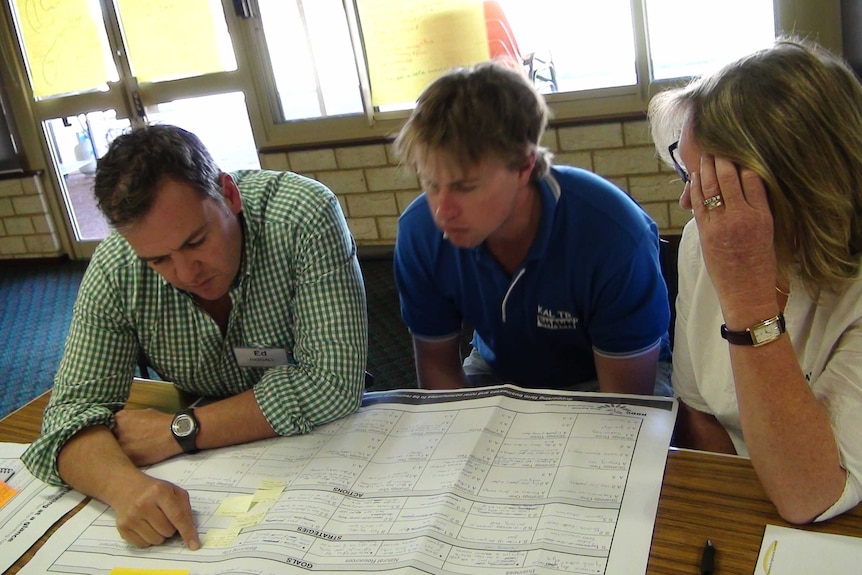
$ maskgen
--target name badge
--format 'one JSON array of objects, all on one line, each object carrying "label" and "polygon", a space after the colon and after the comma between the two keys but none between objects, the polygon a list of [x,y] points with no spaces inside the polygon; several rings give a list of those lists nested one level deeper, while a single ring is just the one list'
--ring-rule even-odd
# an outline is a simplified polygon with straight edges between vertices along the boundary
[{"label": "name badge", "polygon": [[237,362],[240,367],[267,368],[283,365],[287,365],[289,362],[287,351],[282,348],[249,348],[235,347],[234,352]]}]

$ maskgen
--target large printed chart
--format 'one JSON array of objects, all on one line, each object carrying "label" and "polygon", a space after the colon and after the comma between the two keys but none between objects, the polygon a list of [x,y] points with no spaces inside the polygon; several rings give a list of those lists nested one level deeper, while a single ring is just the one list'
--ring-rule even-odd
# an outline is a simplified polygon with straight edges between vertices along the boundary
[{"label": "large printed chart", "polygon": [[84,499],[82,494],[63,488],[48,485],[40,481],[30,474],[19,458],[26,448],[27,444],[0,443],[0,529],[0,572],[4,572],[23,554],[57,521]]},{"label": "large printed chart", "polygon": [[106,574],[113,568],[180,569],[200,575],[374,572],[394,574],[632,574],[645,572],[665,461],[676,412],[675,402],[661,398],[529,391],[510,386],[448,392],[399,391],[369,394],[363,407],[352,416],[317,429],[310,435],[275,439],[176,458],[149,468],[151,475],[177,483],[189,491],[204,547],[192,553],[176,538],[157,548],[134,549],[119,538],[112,511],[93,501],[59,529],[21,574],[69,573]]}]

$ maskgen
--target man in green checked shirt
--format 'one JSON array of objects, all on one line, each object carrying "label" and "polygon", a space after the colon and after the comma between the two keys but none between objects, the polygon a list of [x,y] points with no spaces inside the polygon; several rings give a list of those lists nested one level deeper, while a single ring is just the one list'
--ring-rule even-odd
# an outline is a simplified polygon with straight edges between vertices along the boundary
[{"label": "man in green checked shirt", "polygon": [[[251,171],[223,174],[197,136],[174,126],[153,125],[118,137],[98,164],[94,189],[101,210],[116,230],[95,251],[80,288],[66,345],[40,436],[22,457],[33,474],[52,484],[64,483],[113,507],[122,538],[137,546],[159,545],[177,532],[191,550],[201,547],[186,490],[149,476],[138,468],[182,453],[305,432],[355,411],[360,406],[367,353],[367,322],[365,292],[354,244],[335,195],[322,184],[289,172]],[[168,414],[150,410],[124,410],[140,349],[161,377],[182,390],[216,399],[190,413]]]}]

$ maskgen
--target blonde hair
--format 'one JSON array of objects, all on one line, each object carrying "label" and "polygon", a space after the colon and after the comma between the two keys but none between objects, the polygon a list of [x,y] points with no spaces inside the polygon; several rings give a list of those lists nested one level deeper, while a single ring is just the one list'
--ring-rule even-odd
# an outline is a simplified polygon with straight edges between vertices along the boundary
[{"label": "blonde hair", "polygon": [[765,185],[774,222],[774,240],[780,271],[786,273],[796,264],[808,290],[814,293],[821,289],[837,290],[859,272],[862,243],[862,85],[844,61],[812,43],[800,39],[781,38],[772,47],[744,57],[713,74],[694,80],[685,87],[667,90],[655,96],[649,104],[649,117],[655,145],[664,162],[671,163],[666,147],[677,138],[684,124],[704,153],[725,157],[759,175]]},{"label": "blonde hair", "polygon": [[457,160],[465,167],[479,162],[489,156],[494,156],[510,168],[520,168],[529,161],[530,154],[535,153],[536,163],[531,174],[531,181],[539,181],[548,173],[553,155],[539,144],[551,114],[544,100],[524,73],[498,61],[490,61],[467,68],[455,69],[436,80],[421,94],[413,111],[394,142],[394,148],[403,163],[415,169],[429,151],[442,152]]}]

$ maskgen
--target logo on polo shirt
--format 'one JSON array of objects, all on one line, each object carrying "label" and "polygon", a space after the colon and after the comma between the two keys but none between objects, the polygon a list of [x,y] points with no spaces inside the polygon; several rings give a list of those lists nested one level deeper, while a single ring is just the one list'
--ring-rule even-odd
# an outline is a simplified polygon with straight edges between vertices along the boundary
[{"label": "logo on polo shirt", "polygon": [[538,306],[537,315],[537,326],[540,328],[560,330],[558,329],[566,329],[575,330],[579,319],[570,312],[564,310],[556,311]]}]

